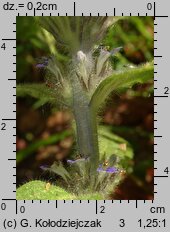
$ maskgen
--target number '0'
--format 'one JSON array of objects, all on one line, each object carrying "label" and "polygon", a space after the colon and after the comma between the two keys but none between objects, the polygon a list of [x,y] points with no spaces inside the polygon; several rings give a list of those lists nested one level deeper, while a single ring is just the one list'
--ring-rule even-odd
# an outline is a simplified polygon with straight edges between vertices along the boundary
[{"label": "number '0'", "polygon": [[152,9],[152,4],[150,3],[147,4],[147,9],[150,10]]}]

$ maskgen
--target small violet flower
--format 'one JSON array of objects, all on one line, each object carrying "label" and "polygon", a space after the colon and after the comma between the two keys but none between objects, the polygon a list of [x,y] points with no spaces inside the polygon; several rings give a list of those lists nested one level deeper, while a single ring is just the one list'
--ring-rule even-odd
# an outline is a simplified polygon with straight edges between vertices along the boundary
[{"label": "small violet flower", "polygon": [[48,64],[49,61],[48,58],[44,58],[41,63],[36,64],[36,67],[39,68],[45,68]]},{"label": "small violet flower", "polygon": [[115,167],[108,167],[106,170],[106,172],[111,173],[117,173],[118,171],[119,170]]},{"label": "small violet flower", "polygon": [[114,167],[108,167],[107,169],[103,169],[102,164],[100,164],[97,170],[98,172],[102,172],[113,173],[117,173],[118,172],[118,168]]},{"label": "small violet flower", "polygon": [[104,171],[102,167],[102,164],[100,164],[97,170],[99,172]]}]

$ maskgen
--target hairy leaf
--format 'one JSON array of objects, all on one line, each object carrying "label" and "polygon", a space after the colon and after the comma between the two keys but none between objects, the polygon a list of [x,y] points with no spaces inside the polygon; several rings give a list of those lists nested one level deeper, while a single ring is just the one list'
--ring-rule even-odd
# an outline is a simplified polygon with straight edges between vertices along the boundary
[{"label": "hairy leaf", "polygon": [[101,200],[105,199],[104,196],[99,193],[92,193],[77,195],[77,196],[71,193],[60,187],[53,184],[48,183],[43,181],[37,180],[33,181],[31,181],[17,188],[16,193],[16,199],[19,200]]},{"label": "hairy leaf", "polygon": [[16,92],[17,97],[21,97],[30,96],[38,100],[36,103],[37,108],[47,103],[53,103],[55,102],[55,98],[53,94],[50,90],[51,89],[47,88],[45,84],[19,84],[21,85],[17,85]]},{"label": "hairy leaf", "polygon": [[60,187],[54,185],[49,183],[37,180],[33,181],[31,181],[23,185],[16,190],[16,199],[19,200],[52,200],[75,199],[75,197],[73,194],[69,193],[65,190]]},{"label": "hairy leaf", "polygon": [[108,77],[101,82],[95,91],[92,97],[90,102],[90,106],[94,109],[98,110],[98,109],[104,101],[109,95],[112,91],[119,91],[124,88],[131,88],[134,84],[139,83],[146,83],[147,81],[152,79],[154,74],[153,75],[154,71],[153,63],[149,63],[139,67],[127,69],[128,70],[113,73],[113,75]]},{"label": "hairy leaf", "polygon": [[[16,91],[17,95],[17,97],[21,97],[30,96],[36,99],[36,101],[33,106],[36,109],[42,106],[47,103],[59,108],[70,108],[70,100],[69,96],[66,95],[66,92],[62,91],[61,89],[57,89],[56,86],[53,86],[47,87],[46,84],[20,84],[22,85],[17,85]],[[67,87],[65,91],[69,91]],[[66,85],[65,85],[66,87],[68,86]]]}]

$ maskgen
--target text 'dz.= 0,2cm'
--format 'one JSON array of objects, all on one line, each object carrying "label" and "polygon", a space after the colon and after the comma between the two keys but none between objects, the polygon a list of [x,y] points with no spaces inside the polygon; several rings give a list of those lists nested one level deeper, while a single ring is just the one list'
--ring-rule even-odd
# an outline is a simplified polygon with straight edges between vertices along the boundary
[{"label": "text 'dz.= 0,2cm'", "polygon": [[21,9],[19,8],[25,8],[30,11],[34,10],[39,11],[47,11],[45,10],[53,11],[57,10],[58,7],[56,3],[43,3],[39,1],[39,2],[34,3],[30,1],[31,2],[29,2],[25,4],[21,3],[23,4],[18,4],[10,3],[8,2],[3,5],[3,10],[8,11]]}]

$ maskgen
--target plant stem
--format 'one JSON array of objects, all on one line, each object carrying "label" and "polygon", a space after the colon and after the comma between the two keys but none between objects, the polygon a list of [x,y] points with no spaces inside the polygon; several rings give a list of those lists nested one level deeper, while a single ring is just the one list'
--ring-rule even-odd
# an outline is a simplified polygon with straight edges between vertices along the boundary
[{"label": "plant stem", "polygon": [[75,118],[76,124],[77,142],[79,154],[90,158],[90,177],[91,179],[95,179],[96,173],[97,167],[98,169],[99,159],[98,136],[97,131],[97,125],[96,114],[90,106],[89,103],[89,99],[88,97],[82,88],[81,84],[80,84],[78,79],[74,78],[73,89],[73,110]]}]

